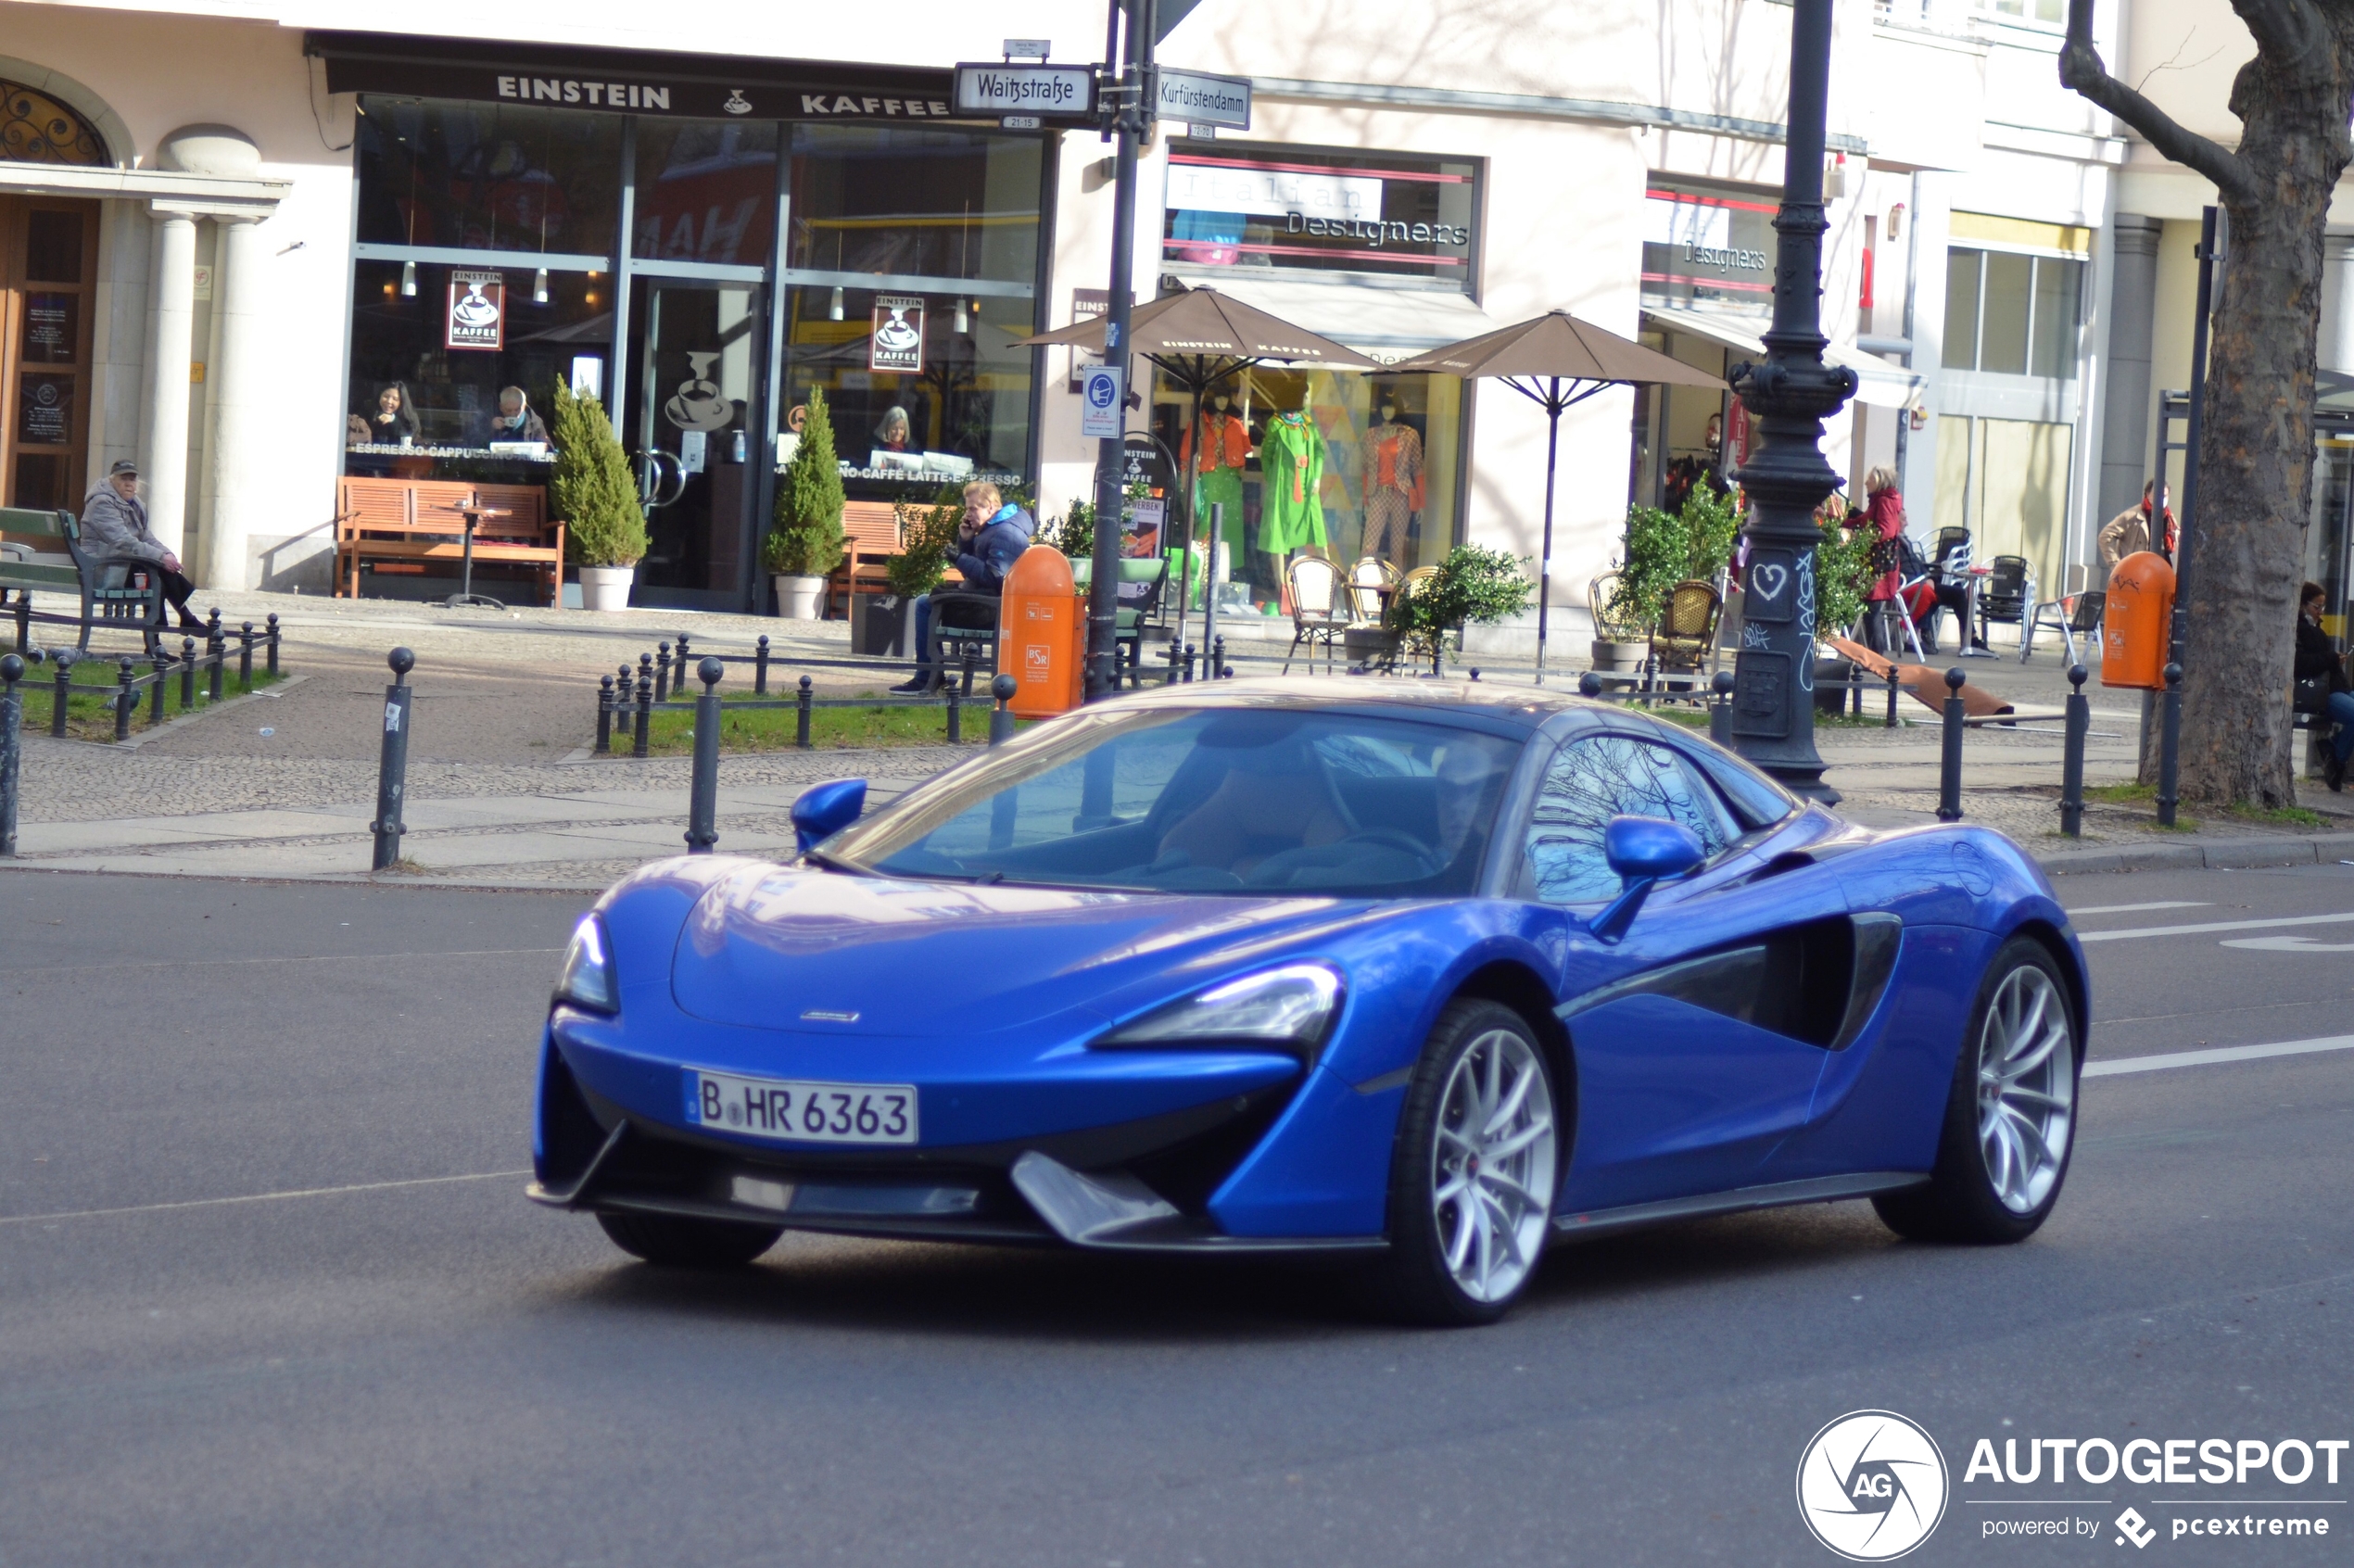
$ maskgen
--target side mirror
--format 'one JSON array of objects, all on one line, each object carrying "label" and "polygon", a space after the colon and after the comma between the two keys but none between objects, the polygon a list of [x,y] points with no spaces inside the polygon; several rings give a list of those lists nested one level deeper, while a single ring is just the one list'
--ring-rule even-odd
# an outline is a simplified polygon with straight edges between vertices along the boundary
[{"label": "side mirror", "polygon": [[1588,929],[1601,942],[1614,942],[1622,938],[1653,886],[1659,881],[1683,876],[1699,866],[1706,857],[1705,848],[1696,835],[1681,826],[1661,819],[1622,816],[1612,818],[1604,829],[1604,855],[1611,869],[1624,879],[1624,890],[1619,897],[1591,919]]},{"label": "side mirror", "polygon": [[843,779],[815,785],[798,797],[790,810],[799,850],[807,851],[856,821],[863,813],[867,785],[865,779]]}]

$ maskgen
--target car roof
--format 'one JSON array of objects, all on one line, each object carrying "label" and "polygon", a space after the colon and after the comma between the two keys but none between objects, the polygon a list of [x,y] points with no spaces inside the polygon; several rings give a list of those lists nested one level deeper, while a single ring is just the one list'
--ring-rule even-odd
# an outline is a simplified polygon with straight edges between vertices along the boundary
[{"label": "car roof", "polygon": [[1575,692],[1467,680],[1351,677],[1265,677],[1188,683],[1125,695],[1116,701],[1118,706],[1224,706],[1298,709],[1382,706],[1518,723],[1533,730],[1565,710],[1608,713],[1610,704],[1581,697]]}]

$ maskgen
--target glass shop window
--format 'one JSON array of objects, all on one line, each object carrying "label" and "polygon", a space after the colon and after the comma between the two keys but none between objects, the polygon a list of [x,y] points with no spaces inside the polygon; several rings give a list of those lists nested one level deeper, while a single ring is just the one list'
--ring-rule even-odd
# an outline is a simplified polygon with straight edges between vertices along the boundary
[{"label": "glass shop window", "polygon": [[1221,141],[1175,143],[1171,152],[1165,209],[1163,260],[1197,268],[1267,268],[1342,277],[1369,275],[1468,292],[1473,279],[1478,185],[1476,162],[1383,153],[1346,153],[1292,146],[1254,147]]},{"label": "glass shop window", "polygon": [[774,122],[668,120],[646,118],[638,122],[631,250],[637,259],[766,267],[771,260],[778,200],[777,186],[778,127]]},{"label": "glass shop window", "polygon": [[2075,376],[2084,263],[2082,259],[1956,247],[1948,249],[1945,333],[1942,361],[1946,368],[2062,379]]},{"label": "glass shop window", "polygon": [[983,280],[1033,286],[1036,273],[1043,145],[1038,139],[943,130],[798,124],[791,128],[792,238],[789,266],[811,271],[948,280]]},{"label": "glass shop window", "polygon": [[416,102],[371,96],[362,99],[357,141],[361,201],[357,239],[364,244],[610,256],[614,247],[619,203],[621,120],[614,116],[500,106]]}]

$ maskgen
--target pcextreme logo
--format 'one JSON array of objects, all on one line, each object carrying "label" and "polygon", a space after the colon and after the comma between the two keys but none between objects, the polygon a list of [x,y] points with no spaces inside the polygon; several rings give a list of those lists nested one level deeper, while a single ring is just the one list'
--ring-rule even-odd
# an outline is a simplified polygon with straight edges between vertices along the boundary
[{"label": "pcextreme logo", "polygon": [[1812,1533],[1829,1550],[1851,1561],[1879,1562],[1905,1556],[1929,1537],[1943,1516],[1949,1497],[1949,1477],[1942,1452],[1925,1429],[1903,1415],[1869,1409],[1843,1415],[1825,1425],[1807,1444],[1798,1467],[1796,1488],[1801,1514]]}]

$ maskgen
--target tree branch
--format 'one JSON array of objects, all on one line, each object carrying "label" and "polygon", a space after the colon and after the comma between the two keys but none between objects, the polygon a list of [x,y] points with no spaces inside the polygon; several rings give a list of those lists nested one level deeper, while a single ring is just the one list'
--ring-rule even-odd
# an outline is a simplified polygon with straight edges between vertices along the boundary
[{"label": "tree branch", "polygon": [[2301,63],[2310,70],[2327,70],[2332,51],[2325,20],[2310,0],[2232,0],[2233,7],[2256,40],[2259,55],[2273,66],[2296,67]]},{"label": "tree branch", "polygon": [[[2183,127],[2140,93],[2110,75],[2092,40],[2093,0],[2070,0],[2067,40],[2058,58],[2060,84],[2077,93],[2140,133],[2164,157],[2207,176],[2225,196],[2253,202],[2258,188],[2251,171],[2237,154]],[[2292,9],[2310,11],[2305,0],[2234,0],[2244,16],[2248,9],[2267,9],[2267,21],[2280,35],[2295,32],[2299,24],[2286,14]]]}]

